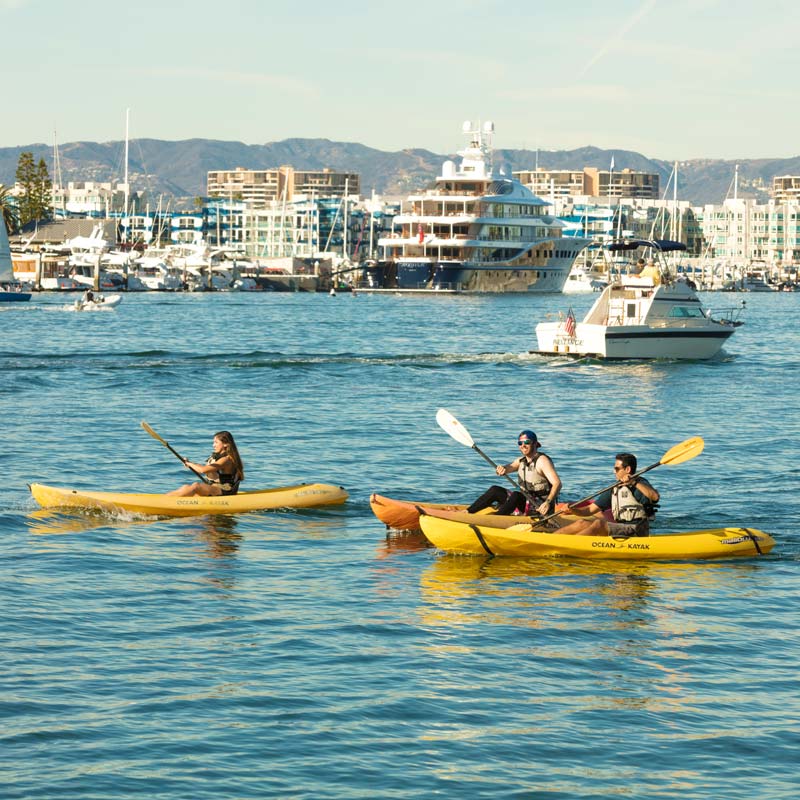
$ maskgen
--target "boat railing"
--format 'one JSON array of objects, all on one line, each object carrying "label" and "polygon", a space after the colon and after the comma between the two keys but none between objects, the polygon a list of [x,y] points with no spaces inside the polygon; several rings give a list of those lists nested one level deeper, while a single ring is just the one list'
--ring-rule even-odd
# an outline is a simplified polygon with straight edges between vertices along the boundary
[{"label": "boat railing", "polygon": [[742,300],[738,306],[724,308],[714,312],[709,308],[708,313],[708,317],[721,324],[736,327],[744,324],[744,320],[741,318],[746,307],[746,301]]}]

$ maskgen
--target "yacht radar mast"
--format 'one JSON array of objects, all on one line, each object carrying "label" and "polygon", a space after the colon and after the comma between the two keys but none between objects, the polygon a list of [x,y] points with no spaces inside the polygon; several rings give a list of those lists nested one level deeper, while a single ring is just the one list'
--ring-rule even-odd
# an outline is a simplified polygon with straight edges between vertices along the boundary
[{"label": "yacht radar mast", "polygon": [[460,172],[473,175],[482,178],[487,178],[491,176],[493,169],[493,156],[492,141],[494,130],[494,123],[490,121],[475,125],[470,121],[465,121],[462,125],[462,132],[469,137],[469,145],[463,150],[457,152],[462,158]]}]

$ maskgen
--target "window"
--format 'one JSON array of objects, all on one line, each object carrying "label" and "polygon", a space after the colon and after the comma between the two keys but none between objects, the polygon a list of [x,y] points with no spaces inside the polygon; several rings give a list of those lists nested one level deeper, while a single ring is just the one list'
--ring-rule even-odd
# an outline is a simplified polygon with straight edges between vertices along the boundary
[{"label": "window", "polygon": [[704,315],[699,307],[687,307],[675,306],[670,310],[669,317],[674,318],[703,318]]}]

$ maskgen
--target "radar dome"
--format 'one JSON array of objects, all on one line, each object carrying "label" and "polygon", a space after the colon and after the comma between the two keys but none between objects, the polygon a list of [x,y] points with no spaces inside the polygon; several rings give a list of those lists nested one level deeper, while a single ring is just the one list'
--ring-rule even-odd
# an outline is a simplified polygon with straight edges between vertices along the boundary
[{"label": "radar dome", "polygon": [[443,162],[442,171],[442,176],[446,178],[455,176],[456,171],[456,166],[454,162],[450,160]]},{"label": "radar dome", "polygon": [[489,133],[490,133],[494,132],[494,123],[491,121],[486,121],[483,126],[483,128],[484,132]]},{"label": "radar dome", "polygon": [[462,127],[462,132],[467,133],[471,131],[472,125],[471,121],[468,120],[463,122]]}]

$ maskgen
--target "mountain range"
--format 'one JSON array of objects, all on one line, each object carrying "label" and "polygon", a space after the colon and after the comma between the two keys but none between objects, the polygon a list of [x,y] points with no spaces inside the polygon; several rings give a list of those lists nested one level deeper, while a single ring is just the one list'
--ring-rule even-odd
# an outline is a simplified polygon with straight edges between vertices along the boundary
[{"label": "mountain range", "polygon": [[[385,197],[403,197],[426,186],[439,174],[443,161],[457,158],[456,154],[438,154],[422,149],[406,149],[395,152],[382,151],[356,143],[336,142],[325,139],[294,138],[260,145],[204,139],[173,141],[140,138],[129,142],[128,171],[132,189],[146,191],[152,202],[161,195],[174,199],[174,207],[189,206],[193,197],[205,195],[207,171],[232,168],[267,169],[289,164],[297,169],[330,169],[360,173],[362,197],[374,192]],[[688,200],[694,205],[720,202],[733,194],[734,166],[739,165],[738,196],[767,200],[774,175],[800,175],[800,158],[738,160],[700,159],[678,162],[678,200]],[[662,194],[666,187],[674,164],[630,151],[586,147],[570,150],[495,149],[494,162],[518,170],[535,168],[580,170],[587,166],[608,170],[613,156],[615,171],[626,168],[659,174]],[[75,142],[59,145],[58,150],[62,181],[123,181],[124,172],[124,141],[106,142]],[[0,149],[0,184],[13,185],[20,153],[32,152],[36,161],[44,158],[53,177],[54,147],[42,143]],[[672,186],[665,192],[671,199]]]}]

